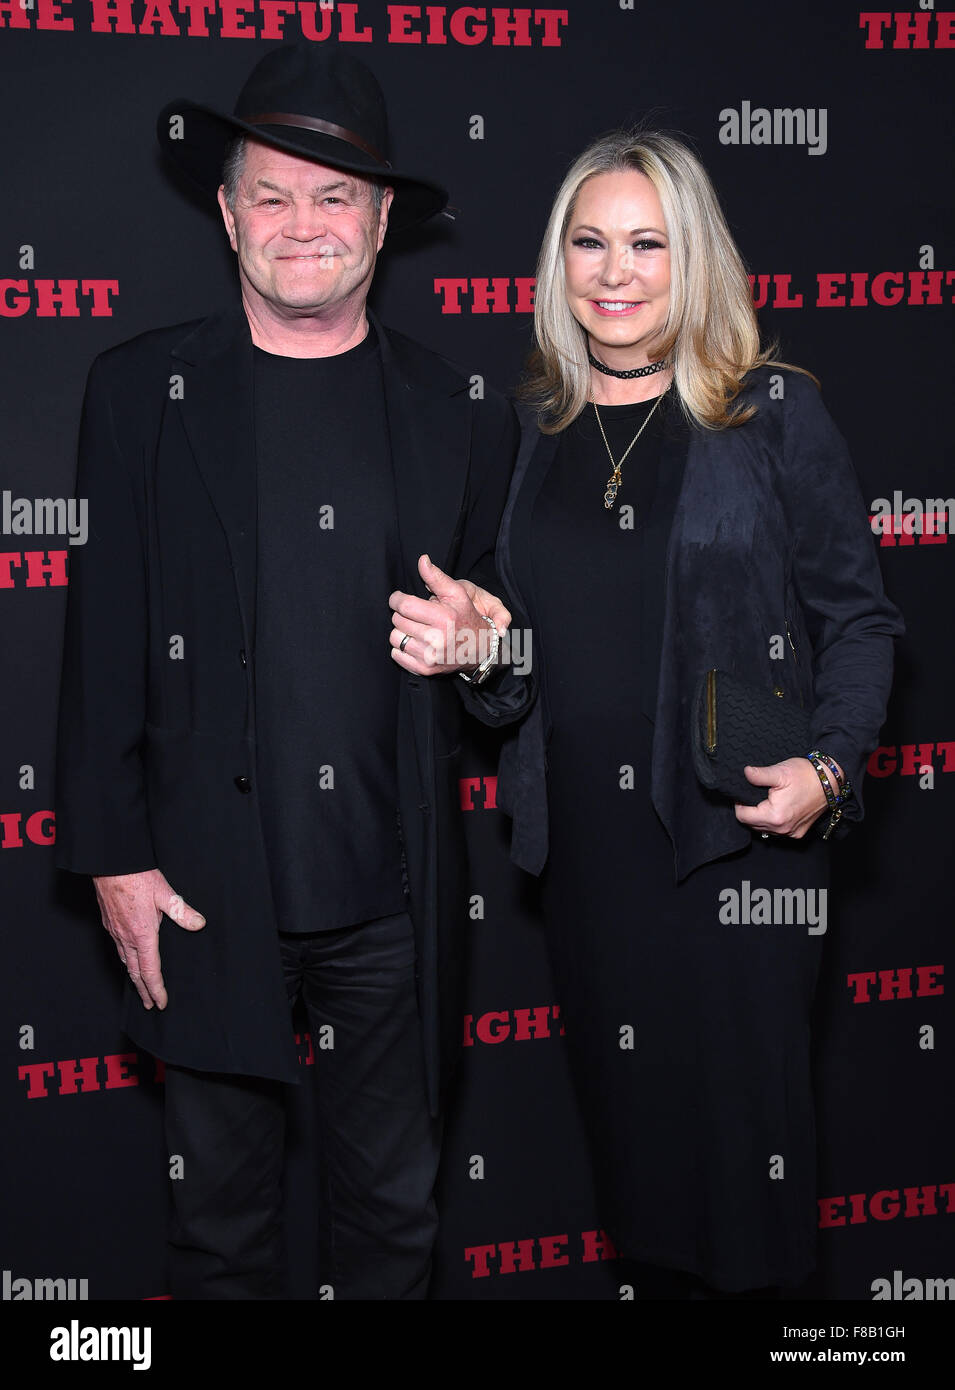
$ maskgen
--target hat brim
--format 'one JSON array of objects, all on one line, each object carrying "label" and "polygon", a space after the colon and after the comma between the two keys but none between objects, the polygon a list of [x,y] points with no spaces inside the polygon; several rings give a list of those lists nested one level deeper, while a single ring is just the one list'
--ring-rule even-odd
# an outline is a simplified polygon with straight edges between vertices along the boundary
[{"label": "hat brim", "polygon": [[448,191],[433,183],[391,168],[369,153],[343,139],[317,131],[289,126],[253,126],[240,119],[184,99],[166,105],[157,118],[157,135],[162,151],[202,189],[214,195],[222,182],[222,167],[228,143],[242,133],[289,153],[386,184],[394,189],[394,198],[389,212],[388,231],[403,231],[439,213],[448,203]]}]

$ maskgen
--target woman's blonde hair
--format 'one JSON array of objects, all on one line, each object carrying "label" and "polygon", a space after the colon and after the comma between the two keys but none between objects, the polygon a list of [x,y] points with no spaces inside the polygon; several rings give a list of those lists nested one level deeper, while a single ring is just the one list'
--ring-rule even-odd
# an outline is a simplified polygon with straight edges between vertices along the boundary
[{"label": "woman's blonde hair", "polygon": [[763,351],[747,273],[705,169],[684,142],[662,132],[621,129],[597,139],[575,160],[560,186],[546,228],[538,262],[534,323],[536,344],[519,394],[538,409],[543,432],[559,433],[583,411],[590,397],[590,376],[586,334],[570,310],[566,295],[564,241],[583,183],[599,174],[632,170],[642,173],[653,183],[661,202],[670,251],[670,293],[667,317],[655,349],[656,358],[671,358],[677,394],[687,415],[703,427],[713,429],[742,424],[756,412],[753,404],[732,406],[745,372],[767,363],[786,367],[772,356],[776,343]]}]

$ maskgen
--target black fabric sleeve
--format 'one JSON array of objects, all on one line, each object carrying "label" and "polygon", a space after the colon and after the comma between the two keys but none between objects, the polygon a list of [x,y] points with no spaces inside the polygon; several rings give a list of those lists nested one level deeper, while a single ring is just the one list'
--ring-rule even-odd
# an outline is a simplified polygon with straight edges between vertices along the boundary
[{"label": "black fabric sleeve", "polygon": [[863,814],[862,785],[867,759],[878,743],[892,681],[895,638],[905,632],[900,612],[885,594],[867,513],[846,443],[831,418],[814,383],[799,374],[787,373],[784,411],[783,487],[793,544],[792,581],[812,646],[814,707],[811,728],[812,745],[832,755],[851,780],[855,793],[844,809],[844,820],[860,820]]},{"label": "black fabric sleeve", "polygon": [[[511,404],[503,397],[491,392],[475,409],[472,437],[470,502],[462,545],[460,574],[501,599],[512,615],[510,631],[528,628],[526,617],[516,611],[512,600],[505,590],[494,563],[496,541],[520,438],[519,424]],[[505,726],[523,718],[533,704],[537,688],[531,671],[507,663],[491,673],[482,685],[474,688],[456,676],[453,681],[466,708],[472,716],[489,727]]]}]

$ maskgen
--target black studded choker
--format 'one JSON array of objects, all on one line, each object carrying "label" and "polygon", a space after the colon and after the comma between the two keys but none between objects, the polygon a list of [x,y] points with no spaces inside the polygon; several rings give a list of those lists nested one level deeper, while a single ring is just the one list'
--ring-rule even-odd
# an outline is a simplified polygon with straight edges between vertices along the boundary
[{"label": "black studded choker", "polygon": [[588,357],[590,365],[605,375],[621,379],[634,379],[649,376],[665,369],[669,366],[668,360],[662,359],[644,367],[627,370],[615,370],[595,358],[588,349]]}]

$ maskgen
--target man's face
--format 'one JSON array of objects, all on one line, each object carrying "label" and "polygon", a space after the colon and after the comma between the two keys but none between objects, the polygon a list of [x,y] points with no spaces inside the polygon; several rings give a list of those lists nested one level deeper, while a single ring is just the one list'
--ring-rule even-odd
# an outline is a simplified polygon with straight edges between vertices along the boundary
[{"label": "man's face", "polygon": [[363,308],[385,233],[393,190],[385,189],[380,212],[376,210],[369,181],[251,140],[246,145],[245,162],[232,211],[226,204],[223,187],[219,187],[218,200],[229,239],[237,256],[244,296],[287,319],[332,312],[352,306]]}]

